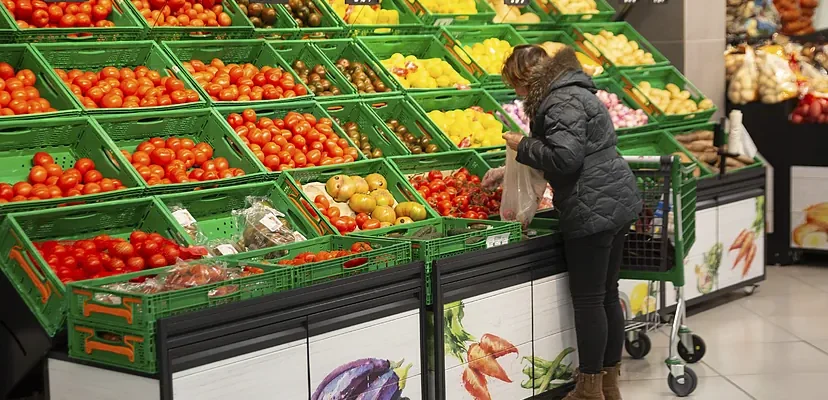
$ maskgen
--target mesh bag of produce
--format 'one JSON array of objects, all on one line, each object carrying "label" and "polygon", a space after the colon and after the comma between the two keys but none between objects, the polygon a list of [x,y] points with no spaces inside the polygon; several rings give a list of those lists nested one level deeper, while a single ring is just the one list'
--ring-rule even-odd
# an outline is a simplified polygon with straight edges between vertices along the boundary
[{"label": "mesh bag of produce", "polygon": [[759,71],[757,69],[754,52],[751,47],[747,47],[745,53],[744,57],[740,66],[732,76],[728,88],[728,99],[735,104],[745,104],[751,102],[756,101],[758,96]]},{"label": "mesh bag of produce", "polygon": [[760,56],[759,71],[760,71],[759,80],[759,92],[762,102],[768,104],[775,104],[795,97],[798,93],[797,79],[788,62],[780,56],[773,54],[765,53]]}]

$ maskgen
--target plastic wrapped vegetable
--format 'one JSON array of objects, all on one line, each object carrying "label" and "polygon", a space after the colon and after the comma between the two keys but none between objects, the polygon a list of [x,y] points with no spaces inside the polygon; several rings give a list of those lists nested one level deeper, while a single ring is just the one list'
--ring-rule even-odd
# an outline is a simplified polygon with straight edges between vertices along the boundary
[{"label": "plastic wrapped vegetable", "polygon": [[181,205],[174,205],[169,208],[175,219],[193,241],[197,243],[204,243],[207,239],[200,229],[197,221],[186,208]]},{"label": "plastic wrapped vegetable", "polygon": [[239,225],[242,229],[242,245],[247,251],[262,249],[306,240],[301,233],[294,231],[289,220],[285,218],[285,214],[275,208],[266,198],[256,197],[247,197],[249,207],[243,210],[233,211],[239,219]]},{"label": "plastic wrapped vegetable", "polygon": [[734,104],[745,104],[757,100],[759,73],[756,67],[755,57],[752,48],[748,47],[746,50],[745,55],[740,66],[733,75],[728,88],[728,97]]},{"label": "plastic wrapped vegetable", "polygon": [[602,90],[598,90],[596,95],[607,108],[611,117],[615,129],[638,127],[645,125],[649,122],[649,118],[643,110],[637,109],[633,109],[624,104],[616,94]]},{"label": "plastic wrapped vegetable", "polygon": [[798,90],[796,76],[786,60],[774,54],[764,53],[759,64],[759,93],[762,102],[768,104],[778,103],[793,98],[798,94]]}]

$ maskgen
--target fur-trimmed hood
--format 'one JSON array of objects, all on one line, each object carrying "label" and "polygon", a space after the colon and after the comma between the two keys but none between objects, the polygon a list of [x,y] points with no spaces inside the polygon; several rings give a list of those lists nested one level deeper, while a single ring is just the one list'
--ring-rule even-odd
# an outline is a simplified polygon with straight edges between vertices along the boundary
[{"label": "fur-trimmed hood", "polygon": [[524,104],[524,110],[532,121],[540,106],[551,91],[566,86],[574,85],[581,86],[594,92],[596,90],[591,78],[584,73],[573,49],[568,46],[558,51],[553,57],[546,58],[537,66],[533,68],[530,74],[528,84],[528,92]]}]

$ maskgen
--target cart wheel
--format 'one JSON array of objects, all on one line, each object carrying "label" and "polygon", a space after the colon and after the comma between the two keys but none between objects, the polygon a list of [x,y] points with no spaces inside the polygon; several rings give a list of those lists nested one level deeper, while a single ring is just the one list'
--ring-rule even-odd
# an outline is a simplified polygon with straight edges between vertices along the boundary
[{"label": "cart wheel", "polygon": [[745,295],[749,296],[754,294],[759,287],[758,285],[750,285],[743,288]]},{"label": "cart wheel", "polygon": [[684,344],[680,340],[678,347],[678,351],[679,355],[685,362],[690,363],[696,363],[701,360],[704,356],[706,352],[706,345],[702,338],[696,334],[692,334],[691,339],[692,341],[691,346],[693,346],[694,352],[690,354]]},{"label": "cart wheel", "polygon": [[683,383],[679,383],[678,378],[674,377],[671,372],[668,376],[668,387],[679,397],[685,397],[693,393],[697,386],[698,380],[697,376],[693,370],[685,366]]},{"label": "cart wheel", "polygon": [[647,356],[653,346],[649,337],[645,332],[641,332],[635,340],[629,341],[630,340],[625,341],[625,348],[628,354],[634,359],[642,359]]}]

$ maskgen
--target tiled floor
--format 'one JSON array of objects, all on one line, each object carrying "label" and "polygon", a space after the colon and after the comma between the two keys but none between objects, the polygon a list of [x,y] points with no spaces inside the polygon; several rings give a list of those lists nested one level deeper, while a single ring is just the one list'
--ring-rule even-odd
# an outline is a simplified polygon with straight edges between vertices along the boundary
[{"label": "tiled floor", "polygon": [[[707,352],[702,362],[691,366],[699,377],[698,389],[687,399],[722,400],[781,400],[785,399],[806,400],[828,400],[828,298],[828,267],[768,267],[767,279],[752,296],[746,296],[740,291],[728,296],[720,306],[691,315],[688,321],[690,328],[704,339],[707,345]],[[672,399],[676,398],[667,386],[664,359],[667,353],[667,335],[662,332],[651,334],[654,349],[645,360],[624,359],[622,376],[624,398],[631,400]]]}]

